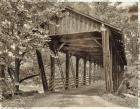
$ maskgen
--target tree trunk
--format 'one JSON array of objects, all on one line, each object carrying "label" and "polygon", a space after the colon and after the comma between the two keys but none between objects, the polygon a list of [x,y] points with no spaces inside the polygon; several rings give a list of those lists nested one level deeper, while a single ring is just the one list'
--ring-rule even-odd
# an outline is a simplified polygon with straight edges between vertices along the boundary
[{"label": "tree trunk", "polygon": [[39,66],[41,79],[42,79],[43,89],[45,93],[48,91],[48,85],[45,73],[44,64],[43,63],[42,56],[39,50],[36,50],[36,52],[38,63]]},{"label": "tree trunk", "polygon": [[[2,98],[5,92],[5,88],[4,81],[5,75],[4,71],[5,67],[2,63],[0,66],[0,95]],[[1,99],[1,98],[0,97],[0,99]]]},{"label": "tree trunk", "polygon": [[15,93],[19,93],[19,76],[20,64],[20,60],[18,56],[19,56],[19,49],[20,48],[16,47],[16,51],[14,52],[16,52],[15,63],[15,75],[14,73],[15,79]]}]

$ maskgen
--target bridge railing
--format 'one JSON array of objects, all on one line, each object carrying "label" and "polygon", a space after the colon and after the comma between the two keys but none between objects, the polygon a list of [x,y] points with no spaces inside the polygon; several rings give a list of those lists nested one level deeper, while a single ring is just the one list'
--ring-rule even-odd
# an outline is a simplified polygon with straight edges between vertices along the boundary
[{"label": "bridge railing", "polygon": [[[49,90],[65,90],[65,85],[62,80],[62,78],[55,78],[54,83],[53,81],[49,81]],[[71,77],[70,79],[69,77],[69,89],[74,88],[76,88],[76,83],[77,79]],[[85,79],[81,78],[78,78],[78,84],[79,88],[81,86],[83,86],[83,80]],[[89,76],[86,76],[86,85],[89,85]]]}]

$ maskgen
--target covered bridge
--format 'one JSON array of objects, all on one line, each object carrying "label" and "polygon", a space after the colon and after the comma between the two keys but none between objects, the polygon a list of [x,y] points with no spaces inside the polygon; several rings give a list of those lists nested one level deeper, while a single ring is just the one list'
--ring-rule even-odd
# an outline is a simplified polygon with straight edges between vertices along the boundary
[{"label": "covered bridge", "polygon": [[[105,76],[106,86],[106,90],[109,92],[116,91],[119,86],[122,80],[122,76],[124,72],[124,66],[127,65],[127,64],[124,47],[124,41],[122,32],[118,27],[109,24],[91,16],[84,14],[70,7],[66,7],[67,16],[66,14],[66,16],[62,18],[56,19],[56,24],[60,26],[58,28],[52,25],[49,26],[50,32],[50,36],[49,36],[51,40],[49,43],[50,48],[56,55],[58,51],[59,52],[62,52],[66,54],[66,68],[65,77],[66,75],[65,82],[65,89],[68,89],[69,87],[70,57],[75,55],[76,59],[76,87],[78,87],[79,69],[79,60],[81,57],[84,61],[84,71],[83,84],[86,84],[86,62],[88,61],[91,63],[95,63],[102,67],[103,67]],[[55,79],[54,78],[55,68],[55,58],[51,56],[51,80]]]}]

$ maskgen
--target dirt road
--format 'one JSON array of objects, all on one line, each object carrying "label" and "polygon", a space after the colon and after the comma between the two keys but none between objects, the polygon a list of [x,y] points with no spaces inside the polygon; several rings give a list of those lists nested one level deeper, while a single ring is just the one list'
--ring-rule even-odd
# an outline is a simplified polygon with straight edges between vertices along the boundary
[{"label": "dirt road", "polygon": [[95,106],[96,107],[100,106],[102,107],[106,106],[113,107],[118,107],[118,105],[116,105],[107,101],[102,98],[101,97],[101,96],[103,92],[103,90],[97,90],[94,88],[87,86],[84,87],[76,89],[63,92],[57,93],[53,93],[45,96],[45,97],[34,100],[34,101],[32,105],[32,107],[47,107],[45,106],[50,107],[78,107],[76,106],[81,107],[86,106],[91,107]]}]

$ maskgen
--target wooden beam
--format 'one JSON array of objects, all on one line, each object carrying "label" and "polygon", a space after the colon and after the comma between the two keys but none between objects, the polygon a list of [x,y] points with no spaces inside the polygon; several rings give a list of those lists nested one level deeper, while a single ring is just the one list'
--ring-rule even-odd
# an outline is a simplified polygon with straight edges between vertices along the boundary
[{"label": "wooden beam", "polygon": [[[74,55],[77,54],[82,56],[83,55],[87,57],[90,56],[90,58],[95,57],[93,56],[97,57],[95,56],[101,56],[102,58],[102,52],[92,52],[80,51],[81,50],[78,51],[74,50],[70,50],[69,52]],[[65,54],[66,50],[65,50],[60,50],[63,51]]]},{"label": "wooden beam", "polygon": [[89,84],[91,84],[91,77],[92,65],[91,61],[89,61]]},{"label": "wooden beam", "polygon": [[119,78],[119,74],[118,63],[118,55],[117,58],[117,90],[119,86],[118,80]]},{"label": "wooden beam", "polygon": [[115,77],[116,71],[116,67],[115,69],[116,65],[116,62],[114,49],[112,48],[113,51],[111,52],[113,53],[112,56],[113,60],[111,61],[113,62],[112,67],[112,73],[113,85],[113,89],[115,92],[116,88],[116,84],[115,82],[116,80],[116,75]]},{"label": "wooden beam", "polygon": [[102,48],[102,45],[95,39],[93,39],[98,46]]},{"label": "wooden beam", "polygon": [[110,65],[109,63],[110,67],[110,74],[109,72],[110,80],[109,78],[110,82],[111,91],[113,91],[113,76],[112,78],[113,72],[112,68],[113,60],[113,43],[111,35],[112,35],[110,31],[109,33],[109,45],[110,57],[109,61]]},{"label": "wooden beam", "polygon": [[87,44],[83,45],[84,44],[80,44],[76,43],[78,44],[66,44],[65,46],[71,47],[82,48],[87,48],[91,49],[98,48],[100,49],[100,47],[96,45],[91,44]]},{"label": "wooden beam", "polygon": [[45,93],[48,91],[48,85],[46,77],[45,72],[44,66],[41,53],[39,50],[36,50],[36,53],[39,67],[41,79],[42,79],[43,89]]},{"label": "wooden beam", "polygon": [[79,61],[80,59],[77,55],[76,58],[76,88],[78,88],[79,84]]},{"label": "wooden beam", "polygon": [[50,91],[54,91],[54,86],[55,72],[55,58],[51,56],[50,55],[51,66],[50,64],[51,69],[50,67],[51,71],[50,78],[49,87]]},{"label": "wooden beam", "polygon": [[64,42],[67,44],[74,44],[83,45],[96,46],[100,46],[97,44],[93,41],[91,39],[87,40],[81,40],[83,39],[75,40],[75,39],[70,41]]},{"label": "wooden beam", "polygon": [[115,52],[114,56],[115,54],[115,66],[114,64],[115,68],[114,81],[115,81],[114,83],[115,89],[116,92],[117,88],[117,56]]},{"label": "wooden beam", "polygon": [[66,91],[69,87],[69,78],[70,66],[70,55],[68,51],[66,53],[66,76],[65,85],[65,89]]},{"label": "wooden beam", "polygon": [[[75,33],[77,32],[70,34],[63,34],[58,36],[60,36],[64,39],[78,38],[86,38],[90,37],[97,38],[101,38],[101,32],[97,31],[93,31],[95,32],[79,32]],[[51,36],[49,37],[53,37],[55,36]],[[78,25],[78,27],[79,27],[79,26]]]},{"label": "wooden beam", "polygon": [[[92,39],[92,37],[78,38],[74,37],[76,38],[68,38],[66,37],[65,39],[63,38],[62,37],[60,41],[62,42],[71,43],[77,42],[78,43],[82,42],[80,43],[85,42],[90,42],[88,43],[94,42]],[[93,39],[101,39],[101,37],[99,38],[94,38],[93,36]]]},{"label": "wooden beam", "polygon": [[86,85],[86,65],[87,61],[88,60],[84,59],[84,66],[83,79],[83,85]]},{"label": "wooden beam", "polygon": [[110,47],[109,41],[110,37],[110,35],[109,30],[102,25],[102,41],[103,55],[103,61],[104,71],[105,75],[106,87],[107,92],[112,92],[113,89],[111,73],[112,73],[111,64],[112,66],[111,61],[110,50],[109,46]]},{"label": "wooden beam", "polygon": [[76,54],[82,57],[87,57],[87,59],[92,59],[96,58],[96,59],[104,57],[100,54],[93,54],[85,52],[81,53],[82,52],[75,52],[74,54],[74,52],[71,54],[76,55]]},{"label": "wooden beam", "polygon": [[94,81],[94,77],[95,69],[95,64],[96,63],[92,62],[92,68],[91,79],[91,83],[95,82]]},{"label": "wooden beam", "polygon": [[68,47],[64,46],[63,50],[73,51],[77,51],[78,53],[78,51],[91,52],[91,53],[94,52],[92,53],[97,52],[102,52],[102,49],[96,48],[92,49],[84,47],[82,48],[70,47]]}]

